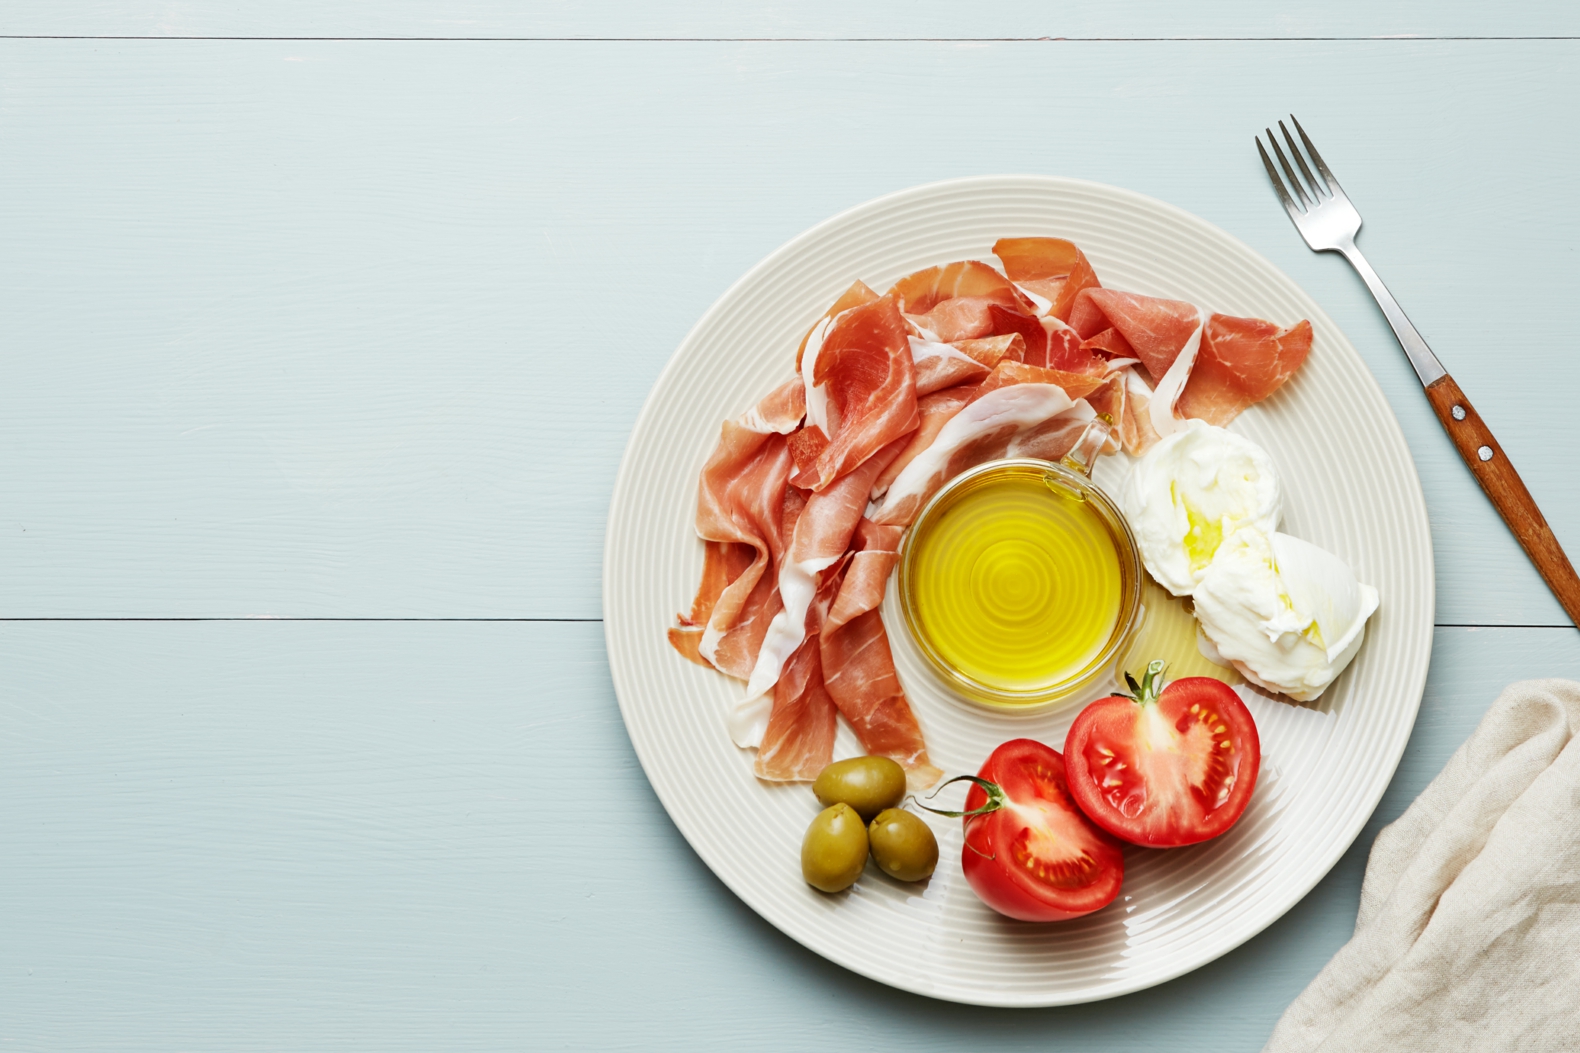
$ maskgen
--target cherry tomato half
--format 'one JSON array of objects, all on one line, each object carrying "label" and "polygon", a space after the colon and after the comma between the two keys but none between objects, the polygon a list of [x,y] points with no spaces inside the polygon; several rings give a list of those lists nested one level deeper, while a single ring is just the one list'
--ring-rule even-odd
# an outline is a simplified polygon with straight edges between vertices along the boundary
[{"label": "cherry tomato half", "polygon": [[1259,771],[1260,747],[1254,719],[1229,685],[1209,677],[1185,677],[1163,687],[1161,662],[1152,662],[1139,686],[1131,679],[1136,697],[1113,696],[1093,702],[1077,716],[1065,740],[1065,754],[1070,790],[1083,812],[1104,829],[1127,842],[1148,847],[1172,847],[1198,843],[1223,833],[1237,821],[1248,804]]},{"label": "cherry tomato half", "polygon": [[[1008,917],[1028,921],[1068,920],[1097,910],[1111,902],[1119,892],[1123,875],[1122,845],[1087,819],[1069,794],[1063,757],[1050,747],[1030,739],[1016,739],[998,746],[983,766],[977,778],[991,785],[988,791],[978,781],[967,794],[966,812],[984,811],[965,817],[964,876],[985,904]],[[985,809],[995,800],[999,802],[994,810]]]}]

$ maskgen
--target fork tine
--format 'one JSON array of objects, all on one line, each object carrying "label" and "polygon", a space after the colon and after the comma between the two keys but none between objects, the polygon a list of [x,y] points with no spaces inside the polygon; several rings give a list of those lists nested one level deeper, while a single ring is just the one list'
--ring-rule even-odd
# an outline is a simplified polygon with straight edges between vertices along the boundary
[{"label": "fork tine", "polygon": [[1295,142],[1281,120],[1279,126],[1284,138],[1290,149],[1290,153],[1310,187],[1315,198],[1320,201],[1323,193],[1328,192],[1325,184],[1320,180],[1314,177]]},{"label": "fork tine", "polygon": [[1278,195],[1291,218],[1297,221],[1302,213],[1286,189],[1282,180],[1258,137],[1256,141],[1257,148],[1272,183]]},{"label": "fork tine", "polygon": [[1347,197],[1338,182],[1305,132],[1296,118],[1291,113],[1290,118],[1313,161],[1326,182],[1331,193],[1340,197]]},{"label": "fork tine", "polygon": [[1313,207],[1317,202],[1308,199],[1305,190],[1279,145],[1276,137],[1269,128],[1267,134],[1270,144],[1278,158],[1280,164],[1296,194],[1307,208]]}]

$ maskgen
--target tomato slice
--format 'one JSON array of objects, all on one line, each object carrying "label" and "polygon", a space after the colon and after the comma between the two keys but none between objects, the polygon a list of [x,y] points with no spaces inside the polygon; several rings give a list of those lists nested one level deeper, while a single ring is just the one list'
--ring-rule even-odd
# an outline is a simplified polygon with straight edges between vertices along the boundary
[{"label": "tomato slice", "polygon": [[[1003,802],[996,810],[965,817],[964,875],[975,892],[989,907],[1012,918],[1028,921],[1061,921],[1093,912],[1110,903],[1118,893],[1123,878],[1123,847],[1112,837],[1089,821],[1072,799],[1061,754],[1034,739],[1015,739],[1001,745],[989,756],[978,777],[997,786]],[[989,803],[989,793],[975,784],[967,795],[966,811],[976,811]]]},{"label": "tomato slice", "polygon": [[1236,693],[1221,681],[1208,677],[1182,678],[1162,687],[1162,662],[1152,662],[1134,698],[1116,695],[1091,703],[1077,716],[1065,740],[1065,755],[1071,794],[1084,812],[1103,829],[1128,842],[1149,847],[1173,847],[1198,843],[1223,833],[1237,821],[1248,804],[1259,771],[1260,745],[1254,720]]}]

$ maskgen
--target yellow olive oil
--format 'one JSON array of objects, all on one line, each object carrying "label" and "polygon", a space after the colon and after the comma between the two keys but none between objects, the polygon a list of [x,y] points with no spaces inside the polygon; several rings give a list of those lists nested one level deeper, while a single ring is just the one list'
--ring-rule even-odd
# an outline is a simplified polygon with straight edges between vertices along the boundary
[{"label": "yellow olive oil", "polygon": [[966,482],[916,523],[907,545],[912,630],[941,663],[992,692],[1026,696],[1049,689],[1084,673],[1112,642],[1136,586],[1123,566],[1128,541],[1121,541],[1091,494],[1038,470],[988,473]]}]

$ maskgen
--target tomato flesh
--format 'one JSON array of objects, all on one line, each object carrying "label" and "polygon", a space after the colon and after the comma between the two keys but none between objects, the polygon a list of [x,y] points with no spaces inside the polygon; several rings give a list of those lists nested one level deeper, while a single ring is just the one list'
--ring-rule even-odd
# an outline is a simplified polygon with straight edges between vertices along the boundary
[{"label": "tomato flesh", "polygon": [[[1001,787],[1006,803],[995,811],[965,819],[965,846],[962,852],[963,871],[970,886],[986,904],[1004,915],[1024,921],[1056,921],[1078,917],[1106,906],[1118,893],[1123,877],[1123,849],[1115,839],[1089,821],[1073,800],[1067,783],[1064,760],[1058,752],[1035,740],[1017,739],[998,746],[979,772],[979,777]],[[981,787],[973,786],[966,799],[967,812],[981,807],[989,800]]]},{"label": "tomato flesh", "polygon": [[1260,749],[1255,723],[1242,701],[1225,683],[1209,677],[1191,677],[1169,683],[1154,702],[1115,696],[1095,701],[1079,714],[1066,737],[1065,752],[1071,794],[1080,807],[1098,826],[1127,842],[1148,847],[1173,847],[1198,843],[1223,833],[1237,821],[1248,804],[1259,771]]}]

